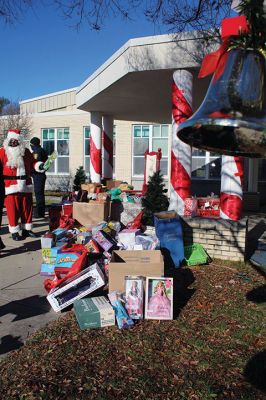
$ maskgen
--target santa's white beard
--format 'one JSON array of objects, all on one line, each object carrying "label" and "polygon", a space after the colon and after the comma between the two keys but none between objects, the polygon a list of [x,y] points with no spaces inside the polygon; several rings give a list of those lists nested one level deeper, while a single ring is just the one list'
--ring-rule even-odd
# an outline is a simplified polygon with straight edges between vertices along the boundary
[{"label": "santa's white beard", "polygon": [[8,160],[7,165],[8,166],[12,168],[24,168],[24,162],[23,157],[25,153],[25,147],[24,143],[20,143],[18,146],[14,147],[9,146],[7,141],[6,144],[4,141],[4,147],[7,157]]}]

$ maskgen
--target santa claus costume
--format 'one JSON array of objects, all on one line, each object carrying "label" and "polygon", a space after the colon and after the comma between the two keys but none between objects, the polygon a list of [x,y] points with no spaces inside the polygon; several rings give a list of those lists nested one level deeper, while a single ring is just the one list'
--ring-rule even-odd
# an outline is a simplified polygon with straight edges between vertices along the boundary
[{"label": "santa claus costume", "polygon": [[20,231],[19,220],[21,220],[22,236],[26,237],[29,236],[35,237],[36,236],[32,231],[32,219],[33,203],[32,198],[33,186],[31,176],[32,172],[35,171],[42,172],[43,162],[36,162],[31,152],[26,148],[20,135],[20,130],[15,129],[8,131],[7,137],[4,141],[3,146],[0,150],[0,162],[2,165],[6,199],[5,197],[5,203],[9,225],[9,230],[14,240],[19,240],[19,236],[18,232]]}]

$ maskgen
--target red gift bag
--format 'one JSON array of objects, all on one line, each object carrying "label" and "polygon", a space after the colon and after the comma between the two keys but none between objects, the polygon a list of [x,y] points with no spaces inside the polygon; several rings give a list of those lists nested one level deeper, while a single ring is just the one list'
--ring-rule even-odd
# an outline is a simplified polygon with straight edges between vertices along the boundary
[{"label": "red gift bag", "polygon": [[55,275],[54,280],[46,279],[44,282],[44,287],[48,293],[52,289],[62,284],[63,282],[72,277],[82,270],[86,264],[87,256],[87,249],[83,245],[79,244],[74,244],[70,245],[65,245],[60,249],[65,253],[69,252],[71,253],[75,253],[79,255],[79,257],[67,271],[61,268],[54,268]]}]

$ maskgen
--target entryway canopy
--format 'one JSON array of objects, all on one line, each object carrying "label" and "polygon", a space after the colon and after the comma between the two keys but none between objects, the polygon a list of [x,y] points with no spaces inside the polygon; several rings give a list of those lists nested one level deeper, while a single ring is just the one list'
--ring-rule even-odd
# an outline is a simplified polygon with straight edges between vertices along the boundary
[{"label": "entryway canopy", "polygon": [[112,115],[115,120],[140,121],[159,123],[171,123],[172,119],[171,108],[171,88],[174,70],[185,69],[193,73],[194,78],[193,87],[193,109],[196,110],[201,103],[208,87],[210,78],[198,79],[197,75],[203,55],[206,51],[206,43],[199,32],[188,32],[180,34],[163,35],[131,39],[114,54],[90,76],[86,80],[77,90],[76,97],[77,107],[82,110],[90,112],[96,111],[106,115]]}]

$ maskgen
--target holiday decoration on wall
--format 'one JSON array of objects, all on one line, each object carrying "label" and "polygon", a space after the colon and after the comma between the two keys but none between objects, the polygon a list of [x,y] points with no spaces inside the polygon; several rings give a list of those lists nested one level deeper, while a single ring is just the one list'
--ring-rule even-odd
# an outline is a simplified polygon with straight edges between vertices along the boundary
[{"label": "holiday decoration on wall", "polygon": [[205,98],[201,106],[193,116],[179,126],[177,135],[183,141],[195,147],[228,155],[233,155],[249,157],[266,157],[266,99],[265,86],[266,70],[265,66],[266,46],[266,20],[263,8],[263,0],[244,0],[239,3],[236,10],[242,15],[232,18],[227,18],[222,21],[221,32],[222,43],[218,50],[204,57],[200,71],[199,78],[214,74]]}]

